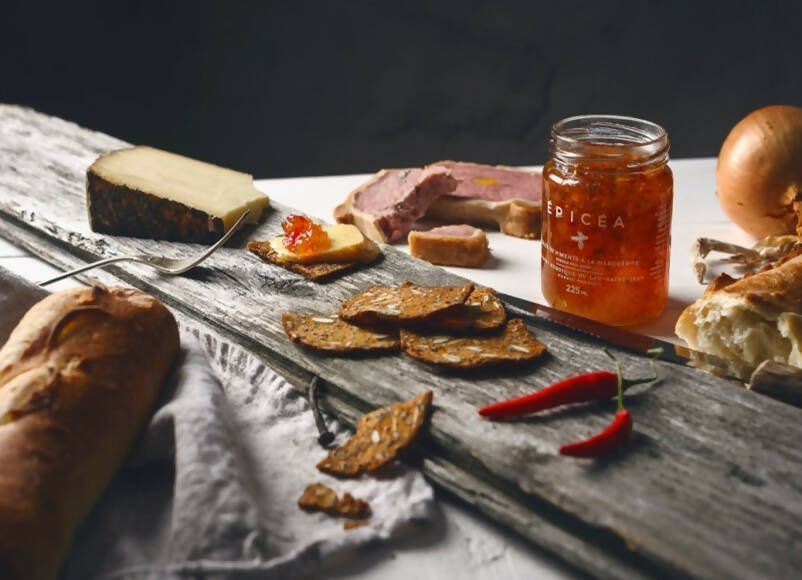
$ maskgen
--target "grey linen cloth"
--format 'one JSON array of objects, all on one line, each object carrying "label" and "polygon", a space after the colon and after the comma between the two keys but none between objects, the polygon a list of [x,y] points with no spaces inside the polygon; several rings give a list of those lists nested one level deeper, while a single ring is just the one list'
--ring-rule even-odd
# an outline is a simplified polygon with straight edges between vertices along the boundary
[{"label": "grey linen cloth", "polygon": [[[62,580],[106,578],[286,578],[310,573],[331,556],[380,538],[388,538],[410,520],[430,520],[434,509],[433,491],[418,472],[399,464],[390,477],[364,476],[355,480],[338,480],[317,472],[314,464],[326,454],[317,444],[317,432],[309,405],[290,384],[248,352],[225,341],[207,329],[182,327],[180,358],[144,434],[75,537],[71,552],[62,572]],[[298,509],[297,500],[307,483],[322,481],[339,493],[346,491],[370,502],[372,513],[368,526],[345,531],[342,519]],[[0,269],[0,343],[4,342],[19,317],[46,292]],[[343,427],[328,421],[340,442],[349,435]]]}]

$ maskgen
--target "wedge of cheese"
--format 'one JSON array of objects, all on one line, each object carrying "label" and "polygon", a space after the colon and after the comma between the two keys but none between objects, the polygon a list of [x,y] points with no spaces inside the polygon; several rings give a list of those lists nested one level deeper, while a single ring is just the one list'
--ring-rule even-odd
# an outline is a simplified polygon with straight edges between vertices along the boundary
[{"label": "wedge of cheese", "polygon": [[97,232],[137,237],[188,242],[211,243],[227,231],[245,210],[250,209],[249,222],[257,221],[269,202],[267,196],[255,188],[250,175],[149,147],[138,146],[112,152],[97,159],[87,170],[87,203],[91,228]]},{"label": "wedge of cheese", "polygon": [[378,245],[364,236],[356,226],[349,224],[336,224],[322,227],[328,235],[331,243],[329,247],[319,252],[312,254],[297,254],[284,247],[283,236],[272,238],[269,243],[271,248],[275,253],[278,260],[287,263],[301,263],[305,264],[316,263],[367,262],[373,261],[381,253]]}]

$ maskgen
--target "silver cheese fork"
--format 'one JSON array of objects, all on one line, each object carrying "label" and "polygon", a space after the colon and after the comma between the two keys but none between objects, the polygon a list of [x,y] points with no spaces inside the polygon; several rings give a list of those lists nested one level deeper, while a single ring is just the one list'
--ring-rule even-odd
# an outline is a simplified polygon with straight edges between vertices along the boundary
[{"label": "silver cheese fork", "polygon": [[97,267],[102,267],[116,262],[131,261],[148,265],[152,267],[161,273],[169,275],[178,275],[186,272],[205,260],[221,246],[232,237],[244,222],[251,210],[246,210],[223,236],[203,252],[195,257],[176,259],[145,254],[111,257],[87,264],[38,283],[39,286],[46,286],[50,284]]}]

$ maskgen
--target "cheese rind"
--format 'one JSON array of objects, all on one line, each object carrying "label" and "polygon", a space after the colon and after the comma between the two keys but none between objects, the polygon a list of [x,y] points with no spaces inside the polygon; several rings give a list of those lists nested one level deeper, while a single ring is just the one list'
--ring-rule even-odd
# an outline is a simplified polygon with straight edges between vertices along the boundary
[{"label": "cheese rind", "polygon": [[323,229],[328,235],[331,243],[329,247],[317,253],[311,254],[297,254],[290,251],[283,245],[283,236],[270,239],[270,246],[277,256],[279,260],[288,263],[310,263],[367,262],[373,261],[380,251],[377,245],[363,235],[356,226],[349,224],[335,224],[337,225],[324,226]]},{"label": "cheese rind", "polygon": [[149,147],[141,146],[112,152],[99,158],[87,169],[87,203],[91,228],[96,232],[188,242],[211,243],[227,231],[245,210],[251,209],[247,222],[256,222],[269,202],[267,196],[255,188],[250,175]]}]

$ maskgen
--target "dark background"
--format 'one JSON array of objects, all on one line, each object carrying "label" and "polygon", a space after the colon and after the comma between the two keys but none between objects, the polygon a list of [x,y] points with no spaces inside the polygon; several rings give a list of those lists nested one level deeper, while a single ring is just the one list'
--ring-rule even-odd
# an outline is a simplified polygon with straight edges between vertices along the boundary
[{"label": "dark background", "polygon": [[267,177],[371,172],[386,166],[419,165],[444,158],[516,165],[543,164],[550,124],[564,116],[587,113],[614,113],[643,117],[665,125],[672,142],[672,157],[715,156],[729,129],[750,110],[772,103],[800,104],[802,92],[802,2],[654,2],[618,1],[574,2],[396,2],[175,2],[33,3],[3,6],[0,13],[0,101],[27,105],[135,143],[148,144]]}]

